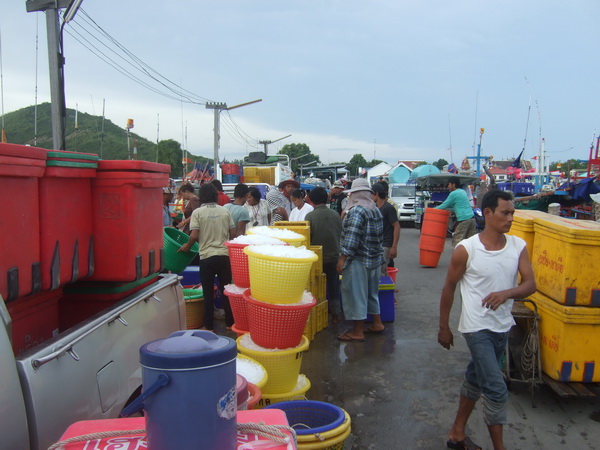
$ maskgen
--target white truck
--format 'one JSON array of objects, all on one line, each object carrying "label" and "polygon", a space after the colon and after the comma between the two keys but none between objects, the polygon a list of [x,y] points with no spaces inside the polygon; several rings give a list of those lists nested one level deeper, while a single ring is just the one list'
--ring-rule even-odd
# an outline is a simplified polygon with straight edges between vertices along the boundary
[{"label": "white truck", "polygon": [[415,223],[416,214],[415,211],[416,193],[417,187],[415,183],[393,183],[388,187],[390,188],[389,197],[395,202],[398,207],[398,219],[400,223]]},{"label": "white truck", "polygon": [[123,300],[15,357],[11,343],[11,331],[12,321],[4,301],[0,296],[0,422],[0,448],[8,450],[47,449],[74,422],[81,420],[116,418],[129,400],[135,398],[141,389],[141,370],[139,362],[139,349],[144,343],[168,336],[171,332],[185,328],[185,306],[181,287],[177,274],[160,275],[158,280]]}]

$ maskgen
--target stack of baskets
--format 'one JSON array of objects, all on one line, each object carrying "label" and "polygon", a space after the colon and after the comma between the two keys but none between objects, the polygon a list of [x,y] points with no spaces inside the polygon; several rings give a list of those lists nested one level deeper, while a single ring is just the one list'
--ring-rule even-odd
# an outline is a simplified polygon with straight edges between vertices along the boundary
[{"label": "stack of baskets", "polygon": [[314,297],[304,290],[309,279],[313,263],[318,257],[315,253],[305,248],[262,246],[257,245],[244,248],[244,252],[248,257],[248,264],[251,289],[244,292],[243,296],[246,302],[249,333],[243,335],[238,338],[238,349],[242,354],[254,359],[264,366],[268,374],[268,380],[262,391],[262,398],[257,407],[292,399],[297,396],[303,396],[310,387],[310,382],[305,376],[300,374],[302,355],[309,347],[309,339],[303,335],[310,312],[316,304]]}]

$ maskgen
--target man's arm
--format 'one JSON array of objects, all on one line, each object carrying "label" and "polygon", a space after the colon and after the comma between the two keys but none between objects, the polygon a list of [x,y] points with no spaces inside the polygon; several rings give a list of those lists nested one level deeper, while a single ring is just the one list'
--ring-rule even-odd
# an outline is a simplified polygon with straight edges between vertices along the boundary
[{"label": "man's arm", "polygon": [[449,326],[449,318],[454,299],[455,292],[457,284],[463,276],[466,270],[466,265],[468,258],[468,254],[463,245],[457,246],[452,255],[445,282],[442,291],[440,301],[440,315],[439,322],[438,341],[444,348],[449,349],[454,345],[453,340],[453,335]]},{"label": "man's arm", "polygon": [[519,261],[518,270],[521,276],[521,283],[516,287],[501,291],[491,293],[482,300],[482,305],[493,310],[495,310],[508,299],[524,298],[532,294],[536,291],[536,285],[533,270],[529,260],[528,252],[526,248],[524,248],[519,257]]},{"label": "man's arm", "polygon": [[181,246],[178,250],[178,252],[188,252],[191,247],[197,242],[198,242],[199,234],[199,230],[197,229],[193,229],[195,230],[191,230],[190,237],[188,241],[188,242]]},{"label": "man's arm", "polygon": [[397,255],[397,247],[399,242],[400,234],[400,225],[398,221],[392,223],[393,231],[393,240],[392,245],[390,249],[390,259],[395,259]]},{"label": "man's arm", "polygon": [[434,208],[437,209],[453,209],[455,200],[454,199],[454,195],[453,195],[455,191],[452,191],[444,201],[438,206]]}]

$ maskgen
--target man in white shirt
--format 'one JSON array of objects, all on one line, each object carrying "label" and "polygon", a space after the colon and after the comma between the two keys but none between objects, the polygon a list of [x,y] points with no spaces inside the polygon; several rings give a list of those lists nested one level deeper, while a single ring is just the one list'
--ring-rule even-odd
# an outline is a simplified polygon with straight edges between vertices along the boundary
[{"label": "man in white shirt", "polygon": [[[461,389],[459,407],[452,427],[448,436],[447,447],[457,449],[481,449],[465,433],[466,424],[478,399],[482,397],[484,418],[495,450],[503,450],[503,425],[507,423],[506,408],[508,393],[500,366],[500,360],[504,354],[508,332],[514,323],[512,312],[513,299],[526,297],[536,291],[536,285],[525,242],[520,238],[505,234],[510,230],[515,209],[512,195],[509,191],[490,190],[483,198],[481,207],[485,218],[485,228],[482,232],[460,242],[454,250],[440,299],[440,316],[438,342],[448,350],[453,344],[453,335],[448,324],[456,287],[459,286],[462,299],[462,308],[458,330],[463,334],[471,353],[471,360],[467,368]],[[517,284],[519,273],[522,281]]]}]

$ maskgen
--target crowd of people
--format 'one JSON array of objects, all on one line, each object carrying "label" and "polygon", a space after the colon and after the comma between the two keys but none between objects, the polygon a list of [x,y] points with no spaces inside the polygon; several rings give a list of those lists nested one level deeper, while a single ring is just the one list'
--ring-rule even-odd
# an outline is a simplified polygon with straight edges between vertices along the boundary
[{"label": "crowd of people", "polygon": [[[388,197],[388,184],[381,181],[371,187],[366,179],[359,177],[348,191],[341,182],[336,181],[328,193],[324,187],[316,187],[306,192],[295,179],[284,180],[275,188],[271,188],[264,197],[257,188],[240,183],[235,186],[232,201],[223,191],[221,183],[217,181],[201,185],[198,196],[192,184],[184,184],[179,188],[176,201],[172,189],[165,188],[163,200],[164,226],[175,226],[190,236],[188,241],[179,251],[187,252],[197,241],[200,248],[197,263],[200,267],[201,282],[212,284],[215,275],[221,292],[232,279],[225,241],[247,233],[252,227],[270,225],[278,221],[309,221],[312,245],[323,246],[323,266],[326,277],[326,293],[333,324],[345,320],[352,321],[352,328],[337,337],[343,341],[364,341],[366,333],[382,333],[385,329],[380,317],[378,294],[380,275],[387,275],[387,268],[396,257],[400,233],[397,210]],[[206,329],[213,330],[214,293],[207,290],[204,295]],[[223,305],[227,327],[234,325],[228,298],[223,295]],[[169,206],[174,205],[181,218],[173,220],[170,215]],[[366,315],[372,315],[372,324],[365,328]]]}]

